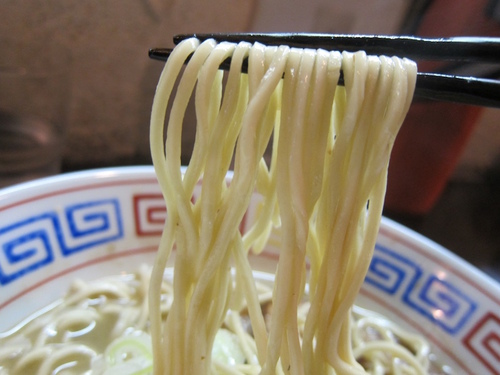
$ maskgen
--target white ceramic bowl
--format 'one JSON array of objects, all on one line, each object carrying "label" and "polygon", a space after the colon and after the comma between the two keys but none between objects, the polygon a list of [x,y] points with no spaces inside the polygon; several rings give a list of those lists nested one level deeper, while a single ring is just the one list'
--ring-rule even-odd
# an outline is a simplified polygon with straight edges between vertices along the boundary
[{"label": "white ceramic bowl", "polygon": [[[24,318],[62,296],[71,280],[77,277],[87,280],[136,270],[138,264],[152,262],[166,214],[164,203],[151,166],[102,169],[68,174],[35,181],[0,190],[0,333]],[[409,329],[425,335],[432,344],[434,352],[459,373],[480,374],[500,374],[500,285],[478,270],[435,243],[384,217],[381,227],[373,260],[357,303],[380,312]],[[277,259],[276,249],[271,246],[258,258],[253,259],[253,267],[257,270],[273,272]],[[251,208],[247,214],[247,223],[253,214]]]}]

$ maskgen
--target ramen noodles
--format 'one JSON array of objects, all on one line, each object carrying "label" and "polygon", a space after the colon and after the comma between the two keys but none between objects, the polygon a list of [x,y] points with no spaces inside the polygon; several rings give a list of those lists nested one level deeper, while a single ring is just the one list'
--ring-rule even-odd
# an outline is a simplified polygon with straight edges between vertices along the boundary
[{"label": "ramen noodles", "polygon": [[[179,44],[169,58],[159,82],[153,106],[150,139],[153,161],[169,214],[151,278],[150,303],[152,342],[155,373],[209,373],[213,368],[211,354],[215,338],[228,313],[245,301],[247,308],[256,349],[255,363],[262,374],[287,373],[295,374],[366,373],[352,351],[351,318],[350,311],[368,268],[380,223],[390,151],[396,135],[411,102],[416,78],[416,65],[407,59],[368,56],[363,52],[355,53],[267,46],[243,42],[239,44],[191,39]],[[281,233],[281,249],[273,292],[271,322],[266,329],[247,257],[248,251],[258,252],[262,249],[273,226],[279,226]],[[191,158],[184,175],[180,171],[182,129],[185,110],[193,94],[196,111],[196,138]],[[161,322],[159,291],[166,261],[176,246],[173,302],[165,323]],[[240,234],[239,227],[254,192],[262,196],[258,219],[248,233]],[[309,306],[301,332],[297,314],[306,284]],[[201,179],[200,200],[191,202],[194,186]],[[231,65],[226,78],[219,67],[230,56]],[[269,165],[263,157],[270,143],[273,151]],[[233,162],[234,172],[230,184],[226,184],[226,175]],[[248,75],[241,75],[242,63],[248,58]],[[385,345],[382,351],[394,353],[400,349]],[[236,268],[236,281],[230,278],[231,267]],[[341,70],[345,86],[337,86]],[[416,374],[424,372],[414,361]],[[170,102],[171,109],[165,119],[166,109]],[[166,125],[166,143],[164,139],[164,121]]]}]

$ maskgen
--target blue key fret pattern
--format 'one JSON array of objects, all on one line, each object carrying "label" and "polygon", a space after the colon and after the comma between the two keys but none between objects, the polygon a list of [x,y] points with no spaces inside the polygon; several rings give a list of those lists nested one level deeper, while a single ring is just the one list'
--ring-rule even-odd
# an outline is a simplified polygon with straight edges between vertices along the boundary
[{"label": "blue key fret pattern", "polygon": [[450,281],[440,278],[436,275],[428,272],[424,272],[417,262],[385,247],[377,244],[371,264],[365,280],[367,284],[390,295],[398,296],[402,302],[446,332],[451,335],[457,334],[473,314],[477,307],[477,302],[458,288]]},{"label": "blue key fret pattern", "polygon": [[114,241],[123,237],[123,227],[119,201],[115,199],[104,199],[106,200],[88,201],[77,204],[66,206],[60,214],[55,210],[41,213],[24,219],[0,228],[0,285],[5,285],[27,274],[53,262],[56,256],[68,256],[81,251],[90,249],[98,245]]},{"label": "blue key fret pattern", "polygon": [[413,261],[383,246],[377,245],[365,281],[388,294],[394,295],[404,289],[412,289],[417,281],[421,276],[423,272],[420,266]]},{"label": "blue key fret pattern", "polygon": [[453,335],[459,331],[471,316],[476,309],[477,305],[474,300],[445,280],[441,280],[435,275],[427,275],[423,281],[420,289],[408,290],[405,294],[403,300],[410,306],[449,333]]}]

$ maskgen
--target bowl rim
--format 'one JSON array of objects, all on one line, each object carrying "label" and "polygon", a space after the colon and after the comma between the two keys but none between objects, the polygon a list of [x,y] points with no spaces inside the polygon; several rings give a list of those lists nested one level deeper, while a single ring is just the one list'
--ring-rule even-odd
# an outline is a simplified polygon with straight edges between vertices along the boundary
[{"label": "bowl rim", "polygon": [[[61,190],[66,190],[76,182],[83,181],[87,185],[86,180],[92,179],[92,185],[96,185],[100,182],[104,183],[115,178],[121,180],[129,178],[134,179],[140,177],[157,180],[153,165],[138,165],[136,166],[123,166],[96,168],[67,172],[20,183],[0,189],[0,212],[13,205],[11,201],[26,203],[35,197],[38,199],[51,193],[52,189],[59,194]],[[500,282],[452,251],[433,240],[398,222],[382,215],[381,230],[392,230],[397,232],[401,237],[406,238],[414,245],[419,243],[419,247],[426,249],[430,256],[449,259],[452,263],[450,269],[458,269],[461,278],[468,279],[472,277],[487,285],[495,286],[500,293]],[[228,176],[232,177],[232,171],[228,171]],[[182,166],[180,170],[185,171],[186,166]],[[467,272],[472,273],[469,277]]]},{"label": "bowl rim", "polygon": [[[121,180],[129,178],[134,179],[139,177],[157,180],[153,165],[138,165],[134,166],[122,166],[97,168],[68,172],[24,182],[9,186],[0,189],[0,213],[11,206],[14,200],[16,204],[27,203],[35,198],[26,198],[31,195],[37,199],[53,194],[52,189],[59,194],[61,190],[66,190],[70,186],[74,186],[74,182],[87,181],[93,180],[91,185],[106,184],[111,180],[117,179]],[[382,215],[381,230],[394,230],[401,236],[412,242],[417,243],[428,251],[433,252],[452,261],[454,266],[460,271],[471,272],[473,277],[478,278],[482,282],[500,287],[500,283],[489,275],[439,243],[396,221]],[[228,171],[228,176],[232,177],[232,171]],[[180,168],[184,171],[187,167],[183,166]],[[84,189],[80,186],[73,189]],[[84,182],[83,186],[88,185]]]}]

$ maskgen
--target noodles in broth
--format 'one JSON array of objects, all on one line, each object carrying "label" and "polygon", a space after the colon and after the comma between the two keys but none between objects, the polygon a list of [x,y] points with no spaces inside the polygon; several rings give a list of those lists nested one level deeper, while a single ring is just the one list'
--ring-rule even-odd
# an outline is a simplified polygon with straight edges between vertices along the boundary
[{"label": "noodles in broth", "polygon": [[[429,346],[423,338],[405,331],[381,316],[353,305],[370,264],[381,217],[391,148],[411,101],[416,78],[416,64],[406,59],[343,52],[266,46],[259,44],[200,41],[193,38],[181,42],[169,57],[159,81],[153,105],[150,138],[153,161],[168,213],[154,267],[141,267],[136,273],[92,283],[74,282],[67,296],[41,315],[1,338],[0,372],[46,374],[368,374],[416,374],[439,373],[429,360]],[[279,233],[281,248],[274,281],[260,280],[252,270],[247,255],[263,251],[271,233]],[[189,164],[181,174],[181,147],[185,113],[192,98],[196,109],[196,137]],[[258,213],[248,232],[240,233],[240,224],[254,195],[259,197]],[[230,56],[232,65],[226,74],[218,66]],[[195,202],[192,198],[196,184],[201,184],[201,193]],[[248,74],[241,74],[242,63],[248,58]],[[173,273],[166,263],[173,257]],[[342,70],[344,86],[337,85]],[[230,180],[226,179],[230,168],[234,170]]]}]

